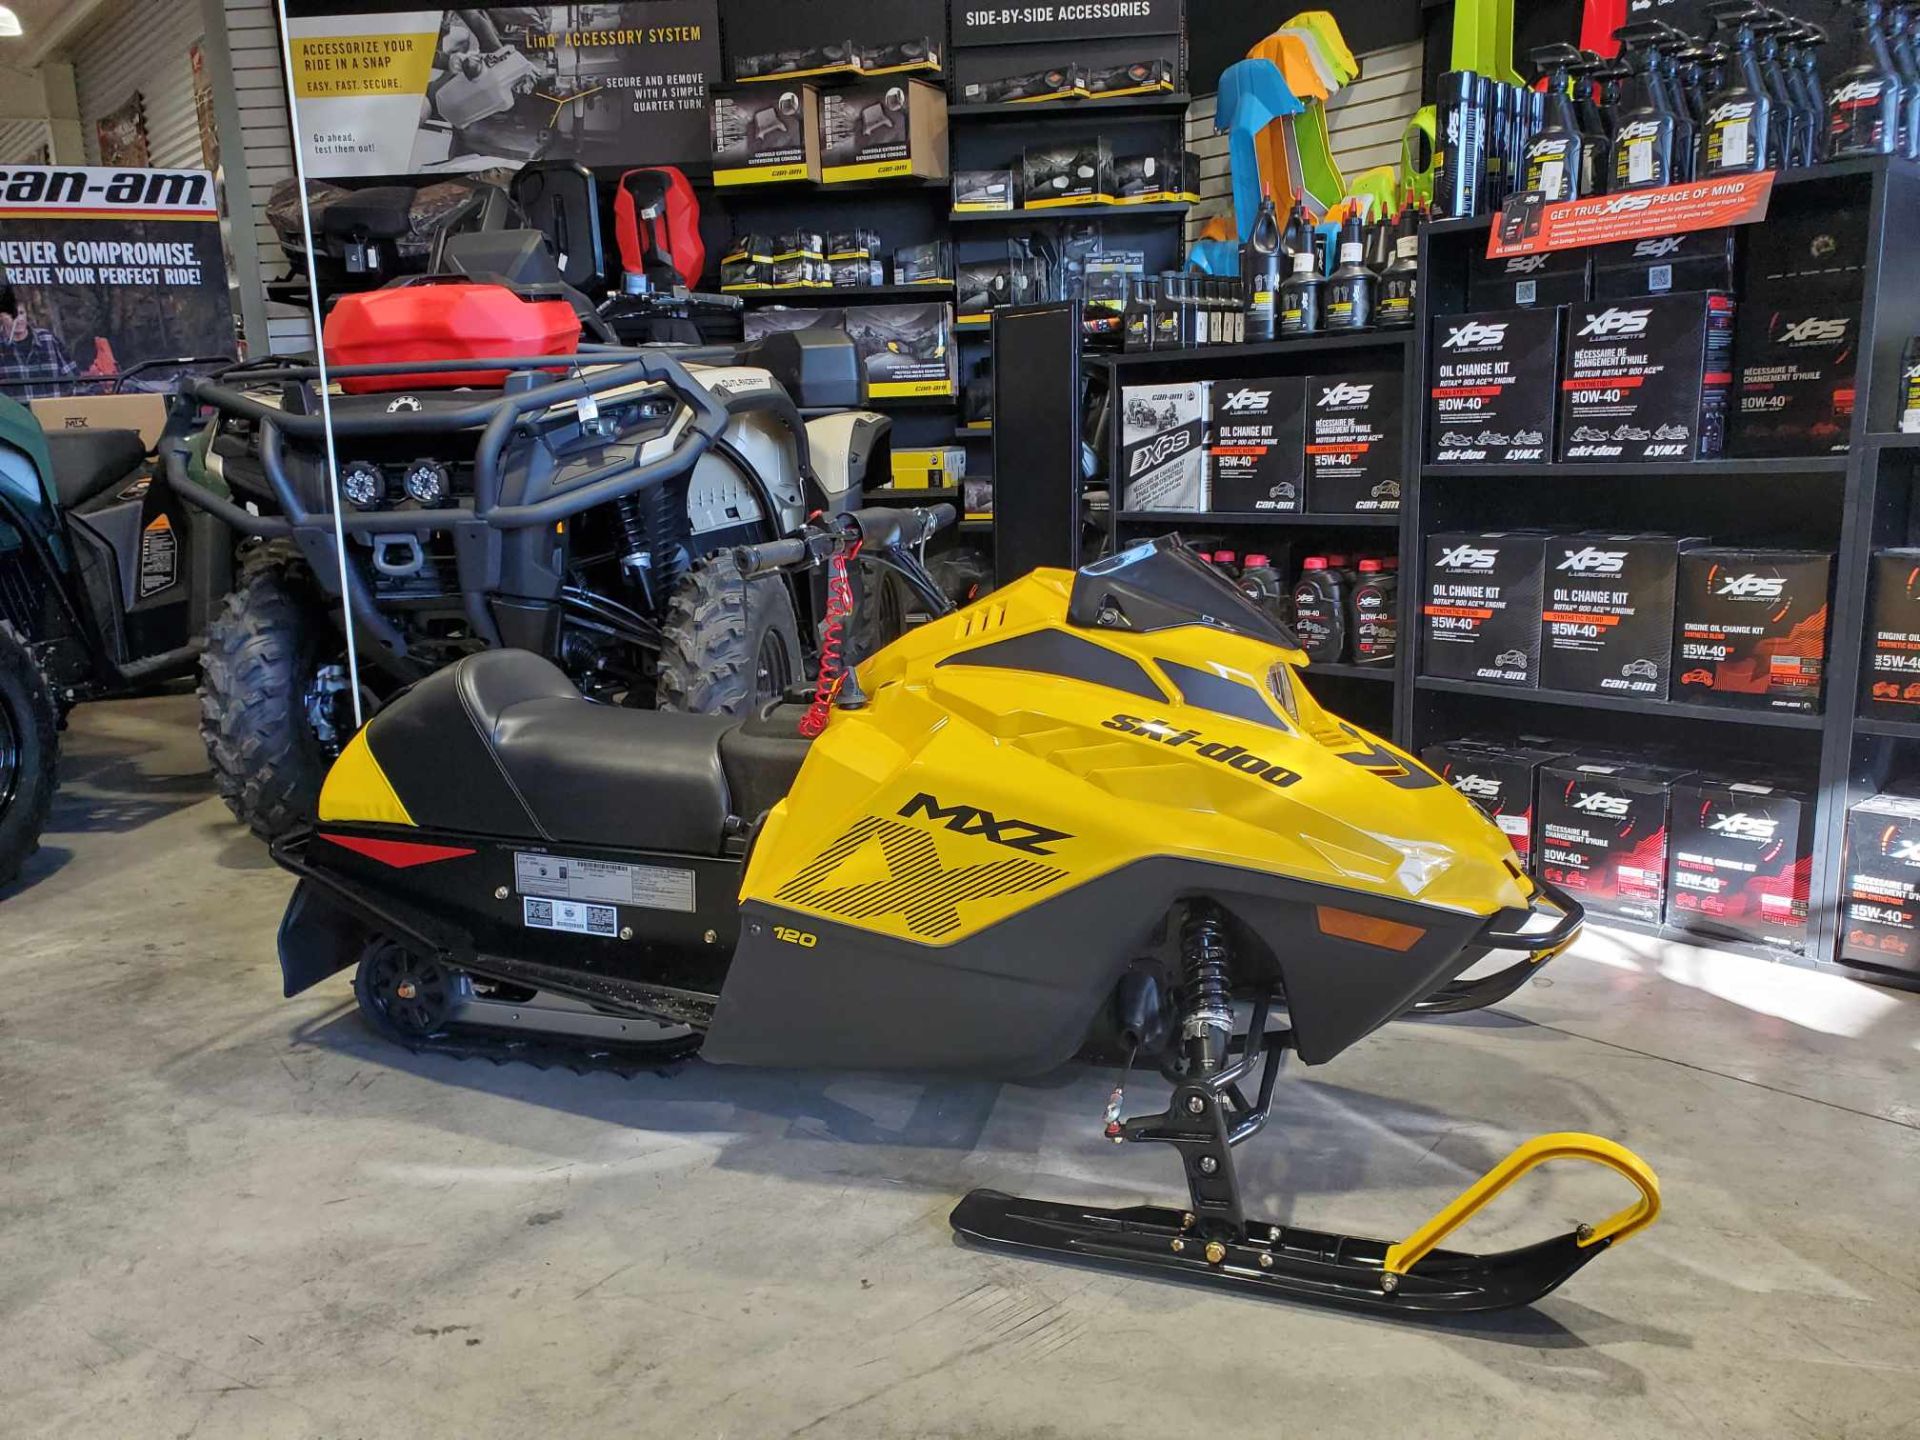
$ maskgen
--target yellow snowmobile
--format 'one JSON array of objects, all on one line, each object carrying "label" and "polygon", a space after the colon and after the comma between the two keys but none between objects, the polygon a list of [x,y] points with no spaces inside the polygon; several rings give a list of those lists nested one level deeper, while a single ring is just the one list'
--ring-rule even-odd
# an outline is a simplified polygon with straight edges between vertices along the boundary
[{"label": "yellow snowmobile", "polygon": [[[1469,1009],[1508,994],[1579,934],[1579,905],[1521,871],[1503,834],[1410,756],[1320,709],[1299,677],[1306,661],[1293,637],[1173,537],[1141,545],[1075,573],[1040,571],[954,612],[915,555],[952,507],[818,518],[793,537],[735,551],[742,576],[823,567],[830,573],[829,659],[851,602],[845,567],[856,551],[892,566],[936,617],[854,669],[827,663],[812,704],[781,703],[751,718],[652,713],[588,703],[550,662],[525,651],[487,651],[430,676],[380,712],[331,768],[313,827],[276,845],[276,859],[301,878],[279,936],[288,996],[356,962],[355,993],[374,1027],[411,1048],[631,1067],[693,1049],[715,1063],[1038,1075],[1077,1057],[1156,1067],[1173,1087],[1164,1113],[1124,1118],[1116,1085],[1105,1132],[1116,1142],[1163,1141],[1180,1152],[1191,1196],[1185,1209],[1101,1209],[973,1191],[953,1211],[953,1228],[979,1242],[1164,1271],[1253,1291],[1392,1313],[1473,1311],[1531,1302],[1657,1215],[1658,1182],[1632,1153],[1592,1135],[1550,1135],[1521,1148],[1428,1224],[1397,1245],[1248,1221],[1231,1151],[1264,1125],[1285,1053],[1317,1065],[1404,1012]],[[1466,1255],[1434,1247],[1520,1173],[1559,1156],[1608,1165],[1640,1189],[1636,1202],[1610,1219],[1504,1255]],[[1515,959],[1482,980],[1459,978],[1496,950]]]}]

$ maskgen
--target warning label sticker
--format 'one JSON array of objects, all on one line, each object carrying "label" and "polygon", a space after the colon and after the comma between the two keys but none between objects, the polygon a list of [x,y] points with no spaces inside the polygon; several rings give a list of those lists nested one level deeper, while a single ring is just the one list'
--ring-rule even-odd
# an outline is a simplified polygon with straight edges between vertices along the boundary
[{"label": "warning label sticker", "polygon": [[526,927],[614,938],[619,934],[618,912],[614,906],[587,904],[573,901],[523,896],[523,916]]},{"label": "warning label sticker", "polygon": [[141,536],[137,598],[144,599],[174,585],[178,577],[178,542],[167,514],[160,514],[147,524]]},{"label": "warning label sticker", "polygon": [[695,873],[691,870],[659,866],[631,865],[569,857],[521,852],[515,855],[516,889],[524,895],[692,913],[695,908]]}]

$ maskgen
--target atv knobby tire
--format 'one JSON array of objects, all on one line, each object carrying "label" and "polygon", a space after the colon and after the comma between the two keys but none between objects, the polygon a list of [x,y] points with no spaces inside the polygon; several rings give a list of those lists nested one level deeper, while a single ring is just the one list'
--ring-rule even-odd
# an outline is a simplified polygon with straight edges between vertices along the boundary
[{"label": "atv knobby tire", "polygon": [[221,796],[236,817],[268,841],[312,820],[330,758],[312,732],[305,711],[305,688],[324,648],[339,639],[302,564],[273,546],[251,556],[218,616],[209,627],[201,662],[201,733]]},{"label": "atv knobby tire", "polygon": [[773,700],[802,678],[802,650],[791,598],[778,576],[744,579],[730,554],[720,553],[696,565],[679,582],[668,602],[655,696],[658,710],[688,713],[744,715],[765,701]]},{"label": "atv knobby tire", "polygon": [[9,624],[0,621],[0,888],[13,882],[26,860],[35,853],[48,818],[57,781],[59,715],[50,683],[20,633]]}]

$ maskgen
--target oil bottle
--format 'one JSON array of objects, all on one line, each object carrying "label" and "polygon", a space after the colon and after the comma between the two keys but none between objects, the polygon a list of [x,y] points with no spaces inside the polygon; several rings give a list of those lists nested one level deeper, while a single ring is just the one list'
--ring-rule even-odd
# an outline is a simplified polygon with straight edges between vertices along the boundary
[{"label": "oil bottle", "polygon": [[[1249,301],[1245,319],[1246,339],[1255,344],[1275,339],[1275,320],[1278,292],[1282,278],[1282,236],[1273,199],[1270,192],[1264,196],[1247,245],[1243,249],[1241,271]],[[1296,207],[1295,213],[1303,217],[1303,211]]]},{"label": "oil bottle", "polygon": [[1373,326],[1377,278],[1365,263],[1365,248],[1358,215],[1350,215],[1343,227],[1339,249],[1339,265],[1328,278],[1326,286],[1325,327],[1330,332],[1349,332],[1366,330]]},{"label": "oil bottle", "polygon": [[1415,322],[1418,287],[1419,214],[1410,204],[1403,206],[1394,229],[1392,254],[1381,277],[1377,310],[1377,323],[1382,330],[1410,328]]},{"label": "oil bottle", "polygon": [[1131,282],[1129,299],[1123,315],[1123,350],[1128,353],[1151,351],[1155,346],[1158,330],[1158,284],[1154,278],[1141,276]]},{"label": "oil bottle", "polygon": [[1390,571],[1382,559],[1370,558],[1359,561],[1358,582],[1353,589],[1353,662],[1362,665],[1387,665],[1396,659],[1398,632],[1398,576]]},{"label": "oil bottle", "polygon": [[1590,193],[1590,178],[1584,156],[1585,143],[1571,95],[1571,82],[1568,67],[1579,60],[1579,51],[1571,45],[1557,44],[1534,50],[1531,58],[1546,74],[1545,121],[1528,146],[1522,190],[1541,193],[1548,202],[1571,200]]},{"label": "oil bottle", "polygon": [[1174,271],[1162,272],[1155,287],[1155,310],[1153,314],[1154,335],[1151,348],[1155,350],[1176,350],[1182,346],[1181,314],[1173,300],[1173,287],[1177,277]]},{"label": "oil bottle", "polygon": [[1438,218],[1467,218],[1479,213],[1486,157],[1487,133],[1486,99],[1489,81],[1474,72],[1461,70],[1440,75],[1437,88],[1438,125],[1434,205]]},{"label": "oil bottle", "polygon": [[1325,281],[1320,276],[1315,248],[1310,245],[1294,256],[1292,272],[1282,284],[1279,303],[1278,330],[1281,338],[1298,338],[1320,334],[1324,328],[1323,307]]},{"label": "oil bottle", "polygon": [[1853,47],[1850,67],[1839,75],[1828,102],[1828,159],[1898,154],[1905,103],[1903,87],[1886,48],[1880,0],[1854,0]]},{"label": "oil bottle", "polygon": [[1344,581],[1325,556],[1310,556],[1303,561],[1301,575],[1293,591],[1294,628],[1302,649],[1313,662],[1338,663],[1345,653],[1347,638],[1347,612]]}]

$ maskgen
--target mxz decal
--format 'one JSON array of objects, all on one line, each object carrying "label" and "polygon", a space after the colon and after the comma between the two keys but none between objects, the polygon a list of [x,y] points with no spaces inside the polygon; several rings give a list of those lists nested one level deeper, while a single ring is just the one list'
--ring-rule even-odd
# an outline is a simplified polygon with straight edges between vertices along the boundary
[{"label": "mxz decal", "polygon": [[1194,755],[1225,765],[1236,771],[1263,780],[1277,788],[1291,786],[1302,778],[1298,773],[1248,752],[1243,746],[1205,740],[1201,731],[1179,728],[1164,720],[1147,720],[1118,713],[1101,723],[1103,727],[1176,748],[1192,746]]},{"label": "mxz decal", "polygon": [[1017,819],[999,819],[988,811],[966,805],[945,806],[929,794],[919,792],[897,812],[903,818],[911,819],[920,816],[943,822],[946,828],[959,834],[980,837],[1005,847],[1037,855],[1050,855],[1056,852],[1047,847],[1054,842],[1073,838],[1071,834]]}]

